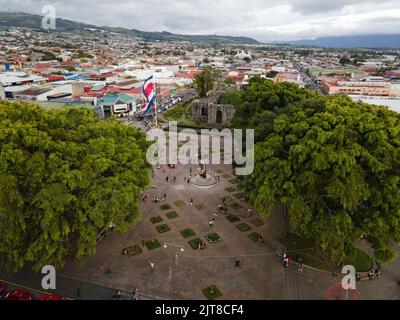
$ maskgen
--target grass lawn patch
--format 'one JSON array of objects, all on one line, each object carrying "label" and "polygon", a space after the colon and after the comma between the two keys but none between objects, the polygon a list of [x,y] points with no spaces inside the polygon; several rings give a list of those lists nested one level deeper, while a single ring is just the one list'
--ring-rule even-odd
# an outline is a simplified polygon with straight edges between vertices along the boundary
[{"label": "grass lawn patch", "polygon": [[178,212],[173,211],[166,214],[166,215],[169,219],[173,219],[178,217],[180,216],[176,213]]},{"label": "grass lawn patch", "polygon": [[181,208],[181,207],[185,206],[185,202],[181,200],[174,202],[174,204],[177,208]]},{"label": "grass lawn patch", "polygon": [[232,193],[236,191],[236,189],[232,187],[227,187],[229,188],[225,188],[225,191],[229,192],[227,193]]},{"label": "grass lawn patch", "polygon": [[222,169],[217,169],[214,171],[218,174],[224,173],[224,170]]},{"label": "grass lawn patch", "polygon": [[173,208],[168,204],[164,204],[160,206],[160,209],[163,211],[169,210]]},{"label": "grass lawn patch", "polygon": [[160,247],[161,247],[161,246],[160,242],[156,239],[149,241],[145,243],[145,245],[147,248],[147,249],[151,250],[156,249]]},{"label": "grass lawn patch", "polygon": [[240,181],[236,178],[228,180],[231,184],[236,184]]},{"label": "grass lawn patch", "polygon": [[240,218],[235,215],[230,215],[225,218],[230,222],[233,223],[240,221]]},{"label": "grass lawn patch", "polygon": [[202,292],[204,295],[208,300],[215,300],[223,296],[220,290],[214,285],[212,285],[202,290]]},{"label": "grass lawn patch", "polygon": [[248,238],[254,242],[259,242],[260,236],[262,240],[262,236],[258,233],[256,232],[254,233],[253,233],[249,235],[248,234]]},{"label": "grass lawn patch", "polygon": [[198,204],[196,204],[195,207],[197,209],[200,211],[204,210],[205,208],[206,210],[206,206],[202,203]]},{"label": "grass lawn patch", "polygon": [[262,220],[257,218],[258,219],[254,219],[249,222],[256,227],[259,227],[265,225],[265,224]]},{"label": "grass lawn patch", "polygon": [[198,250],[199,246],[200,245],[204,245],[204,243],[201,239],[197,238],[198,239],[194,239],[188,242],[189,244],[192,248],[192,249],[197,250]]},{"label": "grass lawn patch", "polygon": [[246,232],[252,229],[251,228],[251,227],[245,223],[241,223],[243,224],[236,225],[237,229],[241,231],[242,232]]},{"label": "grass lawn patch", "polygon": [[169,226],[165,224],[164,225],[160,225],[156,227],[157,231],[162,234],[163,233],[165,233],[171,230]]},{"label": "grass lawn patch", "polygon": [[[315,268],[325,270],[331,272],[335,271],[336,269],[335,267],[317,246],[312,240],[304,239],[292,234],[289,234],[284,237],[278,240],[278,242],[285,246],[288,252],[292,251],[296,251],[303,250],[299,253],[304,264]],[[295,259],[296,255],[292,258]]]},{"label": "grass lawn patch", "polygon": [[142,253],[142,248],[141,250],[140,246],[136,245],[134,246],[132,246],[125,249],[123,251],[124,253],[126,249],[126,252],[127,256],[134,256]]},{"label": "grass lawn patch", "polygon": [[221,176],[226,179],[228,179],[232,177],[228,174],[225,174]]},{"label": "grass lawn patch", "polygon": [[221,241],[222,241],[222,240],[218,234],[217,233],[213,233],[209,235],[205,238],[211,243],[215,243]]},{"label": "grass lawn patch", "polygon": [[150,218],[150,221],[153,223],[151,224],[156,224],[161,222],[164,220],[160,217],[162,216],[158,216]]},{"label": "grass lawn patch", "polygon": [[229,206],[234,210],[238,210],[243,208],[243,206],[239,204],[234,202],[235,203],[231,203]]},{"label": "grass lawn patch", "polygon": [[196,235],[194,231],[192,229],[188,228],[186,229],[185,229],[179,232],[181,233],[181,234],[185,239],[188,238],[192,237]]},{"label": "grass lawn patch", "polygon": [[354,266],[357,272],[367,272],[373,269],[373,262],[372,258],[363,251],[357,248],[354,248],[351,254],[349,254],[345,261],[345,265],[350,265]]}]

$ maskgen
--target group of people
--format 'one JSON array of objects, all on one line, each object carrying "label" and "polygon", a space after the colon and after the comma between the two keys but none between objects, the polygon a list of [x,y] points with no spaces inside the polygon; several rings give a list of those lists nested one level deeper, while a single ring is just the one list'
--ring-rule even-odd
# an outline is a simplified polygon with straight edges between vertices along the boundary
[{"label": "group of people", "polygon": [[[134,289],[129,297],[129,300],[139,300],[139,292],[137,288],[135,289]],[[116,290],[113,296],[113,299],[116,300],[122,300],[121,293],[121,291],[120,290]]]},{"label": "group of people", "polygon": [[[283,259],[283,264],[286,269],[289,268],[292,262],[292,257],[290,256],[285,252],[284,252],[282,257]],[[297,262],[297,269],[299,272],[303,272],[303,261],[301,256],[299,255],[298,254],[296,258]]]}]

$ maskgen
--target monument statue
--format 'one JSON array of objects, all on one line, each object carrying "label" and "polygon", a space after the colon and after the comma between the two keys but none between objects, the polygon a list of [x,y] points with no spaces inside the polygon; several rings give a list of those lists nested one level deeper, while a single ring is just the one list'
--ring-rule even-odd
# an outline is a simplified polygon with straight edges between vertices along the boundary
[{"label": "monument statue", "polygon": [[206,164],[203,162],[201,154],[201,148],[199,148],[198,153],[199,170],[199,176],[203,178],[204,179],[208,178],[207,177]]}]

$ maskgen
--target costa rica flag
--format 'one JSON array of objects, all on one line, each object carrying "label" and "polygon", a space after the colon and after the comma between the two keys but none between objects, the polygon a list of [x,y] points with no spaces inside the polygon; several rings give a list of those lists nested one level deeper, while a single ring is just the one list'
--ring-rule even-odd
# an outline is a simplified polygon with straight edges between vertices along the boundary
[{"label": "costa rica flag", "polygon": [[155,103],[156,99],[155,84],[154,77],[152,76],[150,77],[144,81],[141,92],[143,97],[144,103],[141,107],[141,109],[145,114],[148,113],[154,103]]}]

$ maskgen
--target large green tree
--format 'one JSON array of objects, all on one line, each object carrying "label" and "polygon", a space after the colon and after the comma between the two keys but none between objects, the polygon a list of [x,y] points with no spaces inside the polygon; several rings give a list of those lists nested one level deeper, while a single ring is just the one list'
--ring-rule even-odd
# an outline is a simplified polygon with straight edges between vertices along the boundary
[{"label": "large green tree", "polygon": [[195,77],[194,82],[194,86],[196,90],[199,97],[204,99],[207,95],[207,93],[213,89],[216,81],[218,77],[218,71],[213,68],[209,66],[206,66],[202,72]]},{"label": "large green tree", "polygon": [[68,256],[80,260],[95,252],[97,237],[100,231],[106,229],[111,224],[115,224],[117,231],[125,232],[130,224],[139,217],[140,192],[149,184],[149,168],[145,156],[147,145],[145,135],[134,128],[123,125],[116,120],[98,121],[93,111],[81,109],[71,109],[60,111],[45,111],[35,104],[0,102],[0,265],[12,271],[16,271],[28,264],[33,264],[35,271],[48,263],[60,267]]},{"label": "large green tree", "polygon": [[354,102],[344,96],[314,96],[293,104],[289,104],[285,111],[274,119],[272,132],[255,146],[255,169],[253,175],[242,178],[241,187],[249,193],[251,201],[262,214],[268,215],[273,207],[280,201],[288,208],[289,223],[293,232],[303,237],[314,240],[333,262],[341,264],[352,250],[354,241],[364,235],[375,250],[376,256],[385,261],[395,258],[395,243],[400,243],[400,115],[385,108]]},{"label": "large green tree", "polygon": [[259,77],[253,77],[240,96],[237,91],[231,90],[227,90],[219,99],[225,103],[233,103],[236,107],[235,114],[232,123],[232,128],[251,128],[255,130],[256,137],[256,141],[263,141],[273,130],[273,124],[275,119],[278,115],[286,112],[289,105],[297,103],[309,97],[316,95],[311,91],[301,88],[293,83],[273,83],[272,81],[263,79]]}]

